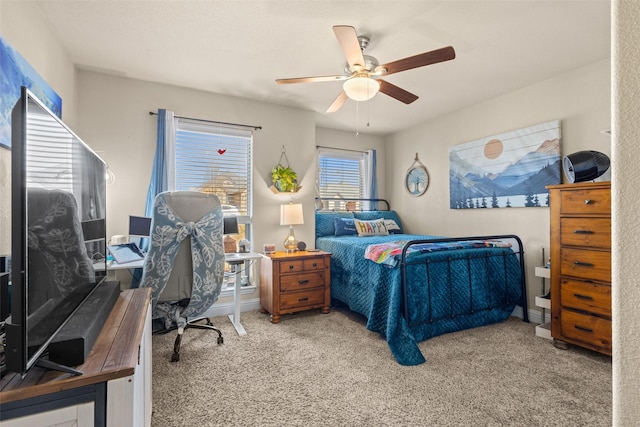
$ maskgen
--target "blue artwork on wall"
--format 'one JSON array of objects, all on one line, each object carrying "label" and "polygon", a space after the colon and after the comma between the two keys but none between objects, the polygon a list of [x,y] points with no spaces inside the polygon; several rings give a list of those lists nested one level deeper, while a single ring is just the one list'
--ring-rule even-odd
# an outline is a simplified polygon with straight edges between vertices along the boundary
[{"label": "blue artwork on wall", "polygon": [[560,156],[561,124],[559,120],[552,121],[454,146],[449,148],[450,172],[450,209],[525,207],[549,207],[549,201],[547,185],[559,184],[561,180],[561,160]]},{"label": "blue artwork on wall", "polygon": [[61,118],[62,110],[62,101],[60,97],[16,50],[9,45],[4,39],[0,36],[0,146],[11,148],[11,112],[20,95],[21,86],[25,86],[53,112],[57,117]]}]

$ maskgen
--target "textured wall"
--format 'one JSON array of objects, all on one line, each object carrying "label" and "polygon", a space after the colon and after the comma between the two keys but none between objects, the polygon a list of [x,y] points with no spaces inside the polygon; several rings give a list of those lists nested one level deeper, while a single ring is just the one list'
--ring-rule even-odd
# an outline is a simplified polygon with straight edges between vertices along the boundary
[{"label": "textured wall", "polygon": [[617,1],[613,9],[614,28],[613,49],[613,79],[614,101],[613,112],[614,126],[613,169],[613,320],[613,426],[637,426],[640,419],[640,317],[638,311],[640,304],[640,264],[637,259],[640,248],[640,225],[637,220],[640,209],[640,187],[638,183],[640,176],[639,150],[640,136],[640,76],[640,31],[638,27],[640,20],[640,1]]}]

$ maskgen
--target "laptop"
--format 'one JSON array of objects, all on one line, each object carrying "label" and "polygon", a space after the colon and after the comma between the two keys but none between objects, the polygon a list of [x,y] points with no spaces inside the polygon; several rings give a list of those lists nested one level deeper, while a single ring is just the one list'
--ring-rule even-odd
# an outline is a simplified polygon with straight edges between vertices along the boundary
[{"label": "laptop", "polygon": [[117,264],[124,264],[138,261],[143,260],[145,256],[141,249],[134,243],[123,243],[125,244],[109,245],[108,249]]}]

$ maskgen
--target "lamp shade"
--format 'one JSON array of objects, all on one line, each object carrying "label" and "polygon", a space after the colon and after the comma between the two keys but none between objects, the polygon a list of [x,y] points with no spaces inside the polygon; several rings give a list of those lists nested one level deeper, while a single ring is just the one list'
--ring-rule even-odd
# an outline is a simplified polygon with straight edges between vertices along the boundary
[{"label": "lamp shade", "polygon": [[281,205],[280,216],[280,225],[295,225],[304,224],[303,215],[303,208],[302,204],[287,204],[285,205]]},{"label": "lamp shade", "polygon": [[348,97],[356,101],[365,101],[374,97],[379,90],[380,86],[379,82],[371,78],[365,74],[357,75],[345,81],[343,85],[343,88]]},{"label": "lamp shade", "polygon": [[238,226],[238,222],[236,217],[234,216],[230,216],[228,217],[224,217],[224,229],[223,234],[228,235],[233,234],[237,234],[239,233]]},{"label": "lamp shade", "polygon": [[563,158],[563,169],[568,182],[573,183],[594,180],[604,174],[610,168],[610,158],[605,154],[600,152],[588,150],[589,151],[581,151],[568,155]]}]

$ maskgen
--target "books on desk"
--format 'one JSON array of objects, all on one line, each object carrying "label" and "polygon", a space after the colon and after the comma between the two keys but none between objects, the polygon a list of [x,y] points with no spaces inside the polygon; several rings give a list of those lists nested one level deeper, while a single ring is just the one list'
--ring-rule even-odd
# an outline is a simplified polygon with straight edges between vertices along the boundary
[{"label": "books on desk", "polygon": [[144,260],[145,256],[143,252],[138,247],[135,243],[124,243],[126,244],[110,245],[108,247],[109,251],[113,257],[116,263],[121,264],[125,264],[134,262]]}]

